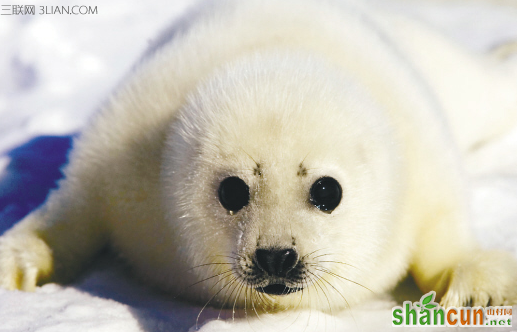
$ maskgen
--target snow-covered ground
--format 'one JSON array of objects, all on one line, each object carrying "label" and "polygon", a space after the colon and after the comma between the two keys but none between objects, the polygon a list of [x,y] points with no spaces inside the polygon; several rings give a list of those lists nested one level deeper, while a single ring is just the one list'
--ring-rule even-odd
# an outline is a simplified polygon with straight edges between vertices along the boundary
[{"label": "snow-covered ground", "polygon": [[[185,10],[192,0],[155,0],[151,1],[121,0],[80,2],[60,0],[39,1],[34,16],[0,15],[0,172],[9,162],[8,151],[37,135],[66,135],[79,131],[89,116],[104,99],[159,30]],[[382,296],[361,307],[331,316],[316,312],[292,312],[258,317],[237,311],[235,320],[232,312],[207,307],[197,319],[202,307],[177,302],[134,281],[122,263],[109,256],[100,260],[83,278],[68,286],[49,284],[37,289],[35,294],[0,290],[0,331],[187,331],[196,327],[196,319],[202,331],[341,331],[355,330],[374,331],[391,328],[391,308],[396,301],[420,298],[413,285],[406,283],[393,295]],[[507,249],[517,255],[517,129],[470,157],[468,166],[472,173],[474,218],[474,228],[484,247]],[[485,51],[505,41],[517,39],[517,0],[482,1],[467,0],[366,0],[376,5],[384,5],[435,25],[458,42],[475,51]],[[98,8],[96,15],[42,15],[39,6],[58,6],[86,5]],[[1,6],[2,14],[8,7]]]}]

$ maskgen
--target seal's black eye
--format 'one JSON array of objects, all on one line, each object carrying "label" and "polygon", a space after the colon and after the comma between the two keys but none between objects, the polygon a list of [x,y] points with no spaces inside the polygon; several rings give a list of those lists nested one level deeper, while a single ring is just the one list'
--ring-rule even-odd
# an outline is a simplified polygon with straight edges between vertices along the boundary
[{"label": "seal's black eye", "polygon": [[341,200],[342,196],[342,189],[340,185],[334,178],[328,177],[322,177],[315,182],[312,186],[310,190],[310,203],[312,204],[320,210],[325,212],[330,213],[338,206]]},{"label": "seal's black eye", "polygon": [[233,176],[225,179],[221,182],[218,190],[218,194],[220,202],[224,208],[232,212],[237,212],[249,203],[250,195],[248,186],[243,180],[238,177]]}]

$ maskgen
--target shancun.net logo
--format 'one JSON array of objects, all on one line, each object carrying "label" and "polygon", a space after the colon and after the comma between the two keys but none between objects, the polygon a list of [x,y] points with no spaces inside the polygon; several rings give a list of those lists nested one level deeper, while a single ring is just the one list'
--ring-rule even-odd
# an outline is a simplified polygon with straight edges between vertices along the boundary
[{"label": "shancun.net logo", "polygon": [[420,301],[412,303],[411,301],[404,301],[402,307],[397,306],[392,309],[392,326],[396,327],[401,326],[407,327],[410,326],[448,326],[453,327],[457,326],[474,327],[512,327],[512,306],[482,307],[452,307],[444,308],[434,301],[436,293],[432,291],[421,297]]}]

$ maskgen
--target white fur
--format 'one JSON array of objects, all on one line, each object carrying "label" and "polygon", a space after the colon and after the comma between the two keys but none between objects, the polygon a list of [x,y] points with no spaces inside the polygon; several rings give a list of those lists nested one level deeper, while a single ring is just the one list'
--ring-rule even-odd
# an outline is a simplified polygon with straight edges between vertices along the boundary
[{"label": "white fur", "polygon": [[[107,243],[124,256],[138,274],[158,286],[193,302],[257,308],[312,307],[327,311],[350,306],[373,294],[390,290],[409,270],[423,291],[436,290],[446,305],[461,305],[473,298],[474,304],[516,303],[517,297],[517,266],[514,256],[478,250],[468,228],[469,208],[460,156],[494,136],[500,134],[517,115],[517,77],[509,74],[504,64],[466,54],[418,24],[347,1],[284,0],[217,1],[182,25],[165,33],[75,142],[65,179],[45,204],[0,238],[0,286],[31,290],[40,282],[69,280]],[[295,237],[297,250],[315,265],[303,291],[283,296],[263,295],[235,280],[240,257],[251,257],[257,245],[278,246],[289,244]],[[323,213],[307,202],[310,185],[321,176],[332,176],[340,182],[344,193],[342,203],[330,214]],[[250,205],[231,215],[217,201],[217,186],[226,176],[240,176],[251,189]],[[307,176],[297,175],[301,163],[307,170]],[[253,171],[259,163],[261,175]]]}]

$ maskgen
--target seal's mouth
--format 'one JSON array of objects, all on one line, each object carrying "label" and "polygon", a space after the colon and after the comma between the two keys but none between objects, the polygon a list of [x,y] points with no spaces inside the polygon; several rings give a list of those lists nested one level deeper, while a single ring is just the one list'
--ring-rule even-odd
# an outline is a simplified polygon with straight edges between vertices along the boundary
[{"label": "seal's mouth", "polygon": [[271,295],[287,295],[298,291],[304,289],[302,288],[295,288],[287,287],[286,285],[282,284],[271,284],[265,287],[257,287],[256,289],[257,291]]}]

